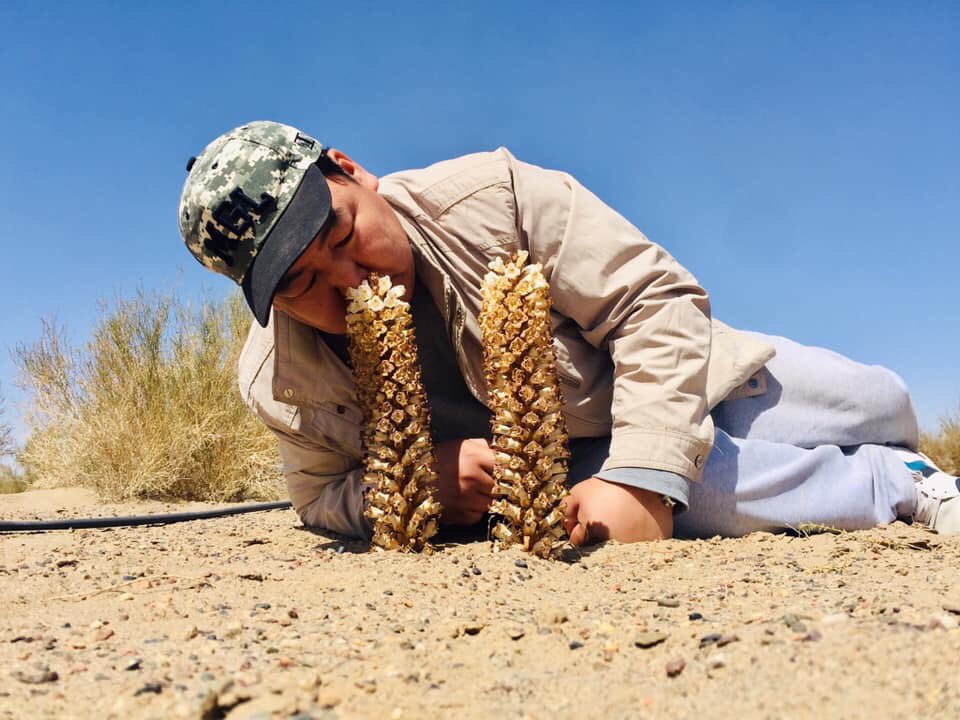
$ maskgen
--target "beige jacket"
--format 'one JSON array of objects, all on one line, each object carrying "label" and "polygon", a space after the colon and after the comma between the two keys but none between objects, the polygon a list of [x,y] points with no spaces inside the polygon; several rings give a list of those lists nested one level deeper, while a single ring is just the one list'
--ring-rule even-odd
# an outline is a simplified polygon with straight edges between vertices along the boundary
[{"label": "beige jacket", "polygon": [[[556,357],[563,389],[567,426],[571,437],[612,435],[610,454],[604,468],[635,467],[667,470],[698,481],[714,438],[709,410],[727,396],[763,393],[761,366],[775,353],[771,347],[711,319],[708,296],[688,271],[569,175],[522,163],[503,148],[384,177],[378,190],[396,211],[414,249],[418,281],[426,285],[443,316],[468,387],[481,402],[487,403],[478,320],[481,280],[491,259],[525,249],[540,264],[551,288]],[[353,536],[369,536],[362,512],[360,426],[362,415],[354,393],[350,371],[311,328],[275,311],[267,329],[254,323],[240,359],[239,385],[245,401],[277,435],[291,500],[305,522]]]}]

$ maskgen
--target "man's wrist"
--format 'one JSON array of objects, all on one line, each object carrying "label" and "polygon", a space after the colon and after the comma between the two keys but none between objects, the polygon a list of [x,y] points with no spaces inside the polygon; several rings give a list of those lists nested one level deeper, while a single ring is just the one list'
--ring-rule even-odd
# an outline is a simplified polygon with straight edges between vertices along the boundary
[{"label": "man's wrist", "polygon": [[686,510],[689,503],[689,480],[676,473],[657,469],[630,467],[622,467],[601,470],[594,476],[600,479],[635,488],[646,490],[656,494],[661,498],[664,505],[669,508],[676,514]]}]

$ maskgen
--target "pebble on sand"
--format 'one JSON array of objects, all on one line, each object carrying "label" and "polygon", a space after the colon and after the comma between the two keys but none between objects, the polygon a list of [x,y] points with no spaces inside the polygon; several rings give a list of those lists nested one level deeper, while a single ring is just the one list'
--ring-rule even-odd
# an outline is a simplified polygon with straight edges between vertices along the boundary
[{"label": "pebble on sand", "polygon": [[676,658],[671,660],[666,664],[665,669],[667,676],[671,678],[676,677],[682,673],[686,666],[686,661],[682,658]]},{"label": "pebble on sand", "polygon": [[641,632],[635,637],[633,642],[636,647],[647,649],[655,646],[665,641],[669,635],[664,632],[655,630],[651,631]]}]

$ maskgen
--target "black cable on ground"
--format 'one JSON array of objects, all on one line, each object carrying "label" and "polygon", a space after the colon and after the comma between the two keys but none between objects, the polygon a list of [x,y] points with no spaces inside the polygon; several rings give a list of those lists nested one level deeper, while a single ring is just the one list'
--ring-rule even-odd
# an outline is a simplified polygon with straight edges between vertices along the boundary
[{"label": "black cable on ground", "polygon": [[91,528],[119,527],[145,525],[166,524],[227,516],[238,514],[291,508],[293,504],[289,501],[257,503],[190,512],[114,517],[81,518],[18,522],[0,521],[0,533],[82,529]]}]

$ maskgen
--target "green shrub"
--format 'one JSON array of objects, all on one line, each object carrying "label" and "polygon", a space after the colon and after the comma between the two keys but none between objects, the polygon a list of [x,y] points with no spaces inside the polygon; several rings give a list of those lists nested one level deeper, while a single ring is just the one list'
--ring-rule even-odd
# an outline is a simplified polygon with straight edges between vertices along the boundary
[{"label": "green shrub", "polygon": [[105,499],[122,500],[138,498],[225,501],[278,498],[283,494],[276,443],[272,435],[243,404],[236,385],[237,359],[249,326],[249,315],[239,293],[220,303],[205,302],[192,308],[172,295],[139,293],[132,299],[119,299],[112,308],[104,306],[90,341],[80,349],[71,347],[60,327],[45,321],[39,341],[15,349],[21,384],[31,398],[24,418],[30,431],[18,458],[28,482],[39,487],[78,485],[93,488]]},{"label": "green shrub", "polygon": [[955,475],[960,474],[960,410],[957,415],[947,415],[940,419],[940,431],[938,435],[922,434],[920,449],[934,460],[944,471]]}]

